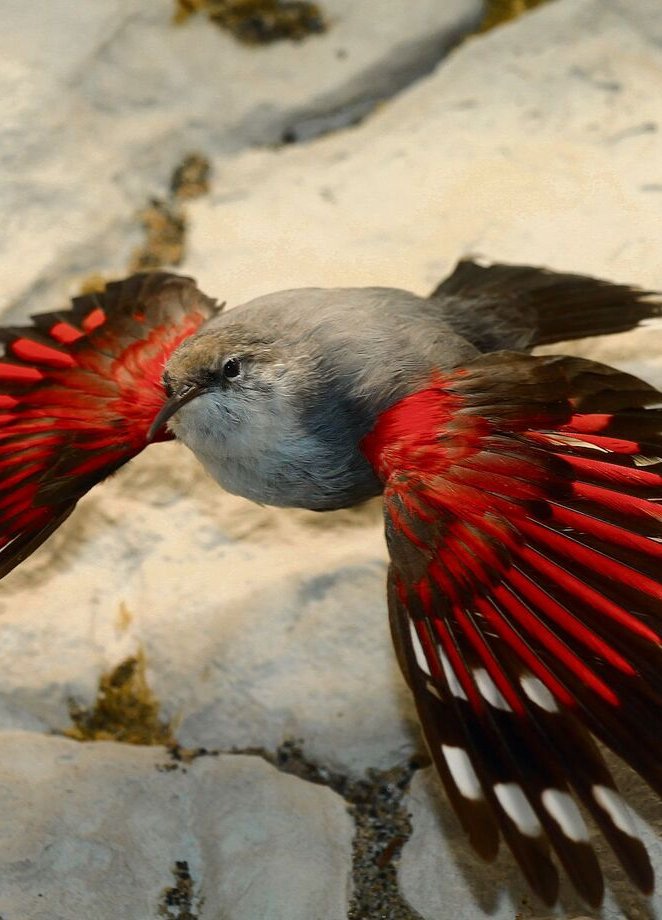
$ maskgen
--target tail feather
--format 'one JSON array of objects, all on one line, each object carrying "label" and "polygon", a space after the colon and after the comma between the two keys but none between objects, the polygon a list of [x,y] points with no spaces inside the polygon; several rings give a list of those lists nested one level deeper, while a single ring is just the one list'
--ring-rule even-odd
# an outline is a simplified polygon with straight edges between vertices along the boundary
[{"label": "tail feather", "polygon": [[646,321],[662,317],[662,304],[649,292],[633,287],[575,274],[561,273],[534,267],[498,264],[483,266],[471,260],[459,261],[453,273],[434,290],[430,298],[440,303],[445,318],[453,328],[484,352],[506,349],[522,350],[563,341],[627,331]]}]

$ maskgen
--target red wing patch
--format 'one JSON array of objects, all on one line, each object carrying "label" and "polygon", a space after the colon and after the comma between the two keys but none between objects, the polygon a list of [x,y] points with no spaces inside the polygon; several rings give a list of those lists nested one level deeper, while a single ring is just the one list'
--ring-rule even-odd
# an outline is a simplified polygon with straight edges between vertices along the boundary
[{"label": "red wing patch", "polygon": [[35,316],[31,327],[0,329],[6,352],[0,360],[0,578],[38,547],[72,511],[79,498],[93,485],[110,474],[146,447],[146,433],[166,398],[161,381],[164,363],[178,344],[193,333],[215,311],[214,302],[199,292],[191,279],[163,273],[136,275],[124,281],[110,284],[104,293],[74,299],[71,310]]},{"label": "red wing patch", "polygon": [[634,378],[580,359],[538,358],[505,353],[484,357],[385,411],[362,447],[385,484],[386,533],[391,557],[390,604],[392,630],[402,668],[412,687],[430,750],[456,810],[476,849],[489,859],[503,835],[534,889],[551,904],[557,896],[558,876],[549,855],[550,843],[580,893],[591,905],[601,902],[603,880],[577,800],[593,816],[635,884],[648,893],[653,887],[652,866],[592,735],[602,740],[662,794],[662,586],[658,577],[662,551],[662,410],[648,407],[661,401],[660,393]]}]

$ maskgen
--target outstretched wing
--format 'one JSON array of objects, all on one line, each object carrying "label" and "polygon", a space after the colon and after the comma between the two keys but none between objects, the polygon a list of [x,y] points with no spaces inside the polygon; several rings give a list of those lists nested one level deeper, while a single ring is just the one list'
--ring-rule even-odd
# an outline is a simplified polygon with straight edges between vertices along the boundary
[{"label": "outstretched wing", "polygon": [[498,264],[483,266],[469,259],[459,262],[452,274],[441,283],[430,296],[440,304],[445,319],[452,328],[484,352],[508,349],[526,350],[535,346],[586,337],[628,331],[644,321],[662,317],[662,303],[641,289],[577,274],[561,273],[535,267]]},{"label": "outstretched wing", "polygon": [[82,495],[146,447],[146,433],[166,398],[161,381],[164,363],[173,349],[215,312],[214,302],[200,292],[191,279],[164,273],[138,274],[126,280],[109,284],[105,292],[75,298],[70,310],[35,316],[31,326],[0,329],[6,352],[0,359],[0,578],[33,552],[68,516]]},{"label": "outstretched wing", "polygon": [[605,743],[662,794],[662,586],[658,577],[662,550],[662,417],[660,393],[633,377],[585,360],[500,353],[482,358],[399,403],[382,415],[362,447],[385,484],[386,531],[391,559],[389,594],[392,631],[401,666],[413,691],[428,744],[451,801],[476,850],[489,860],[503,835],[533,888],[550,904],[557,897],[558,875],[550,857],[550,844],[580,893],[592,905],[602,900],[603,880],[577,800],[593,816],[633,881],[646,893],[654,886],[650,862],[593,737]]}]

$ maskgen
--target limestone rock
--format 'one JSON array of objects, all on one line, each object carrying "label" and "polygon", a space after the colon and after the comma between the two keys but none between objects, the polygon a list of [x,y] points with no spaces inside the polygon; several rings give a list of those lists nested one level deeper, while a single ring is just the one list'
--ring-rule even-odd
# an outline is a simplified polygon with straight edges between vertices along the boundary
[{"label": "limestone rock", "polygon": [[158,917],[223,918],[230,920],[345,920],[350,887],[352,824],[342,799],[329,789],[281,773],[257,757],[231,756],[201,758],[188,765],[174,765],[163,749],[134,747],[105,742],[86,744],[35,734],[0,732],[0,915],[31,920],[119,920],[151,920]]},{"label": "limestone rock", "polygon": [[481,8],[478,0],[390,0],[387,11],[379,1],[328,0],[323,4],[329,23],[328,32],[297,44],[286,42],[259,48],[243,47],[200,14],[179,27],[172,24],[175,0],[99,0],[82,6],[74,0],[50,0],[34,4],[6,0],[0,41],[0,77],[4,90],[0,104],[0,175],[0,213],[4,233],[0,236],[1,306],[20,301],[23,316],[41,305],[40,294],[61,295],[83,275],[104,269],[121,275],[137,232],[135,214],[151,194],[160,193],[180,158],[193,150],[227,155],[254,143],[277,144],[285,133],[313,130],[309,120],[330,116],[348,106],[363,111],[433,65],[452,41],[472,27]]},{"label": "limestone rock", "polygon": [[[661,289],[659,234],[662,193],[662,90],[661,62],[662,18],[657,0],[562,0],[543,6],[514,23],[464,42],[430,76],[407,89],[359,128],[280,152],[250,151],[225,164],[221,183],[191,207],[190,256],[184,267],[198,278],[203,288],[234,304],[275,289],[303,286],[391,285],[426,294],[447,274],[459,257],[474,253],[488,260],[543,265]],[[584,353],[642,371],[660,382],[660,333],[643,332],[584,345]]]}]

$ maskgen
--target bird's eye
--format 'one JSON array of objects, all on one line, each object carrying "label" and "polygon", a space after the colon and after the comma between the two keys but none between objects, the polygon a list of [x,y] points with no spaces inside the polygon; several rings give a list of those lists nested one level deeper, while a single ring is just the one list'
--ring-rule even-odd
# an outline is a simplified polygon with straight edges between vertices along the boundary
[{"label": "bird's eye", "polygon": [[237,358],[229,358],[224,364],[222,370],[223,377],[226,379],[233,379],[238,377],[241,372],[241,361]]}]

